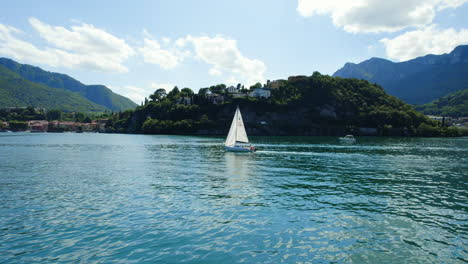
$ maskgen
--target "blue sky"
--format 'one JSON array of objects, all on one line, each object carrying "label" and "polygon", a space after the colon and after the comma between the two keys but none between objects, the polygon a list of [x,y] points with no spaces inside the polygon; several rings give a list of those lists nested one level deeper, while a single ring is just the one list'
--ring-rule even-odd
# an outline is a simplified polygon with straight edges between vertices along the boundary
[{"label": "blue sky", "polygon": [[117,92],[138,102],[158,88],[189,87],[196,91],[200,88],[219,83],[233,84],[242,83],[246,85],[302,74],[309,75],[316,71],[331,75],[347,62],[359,62],[372,57],[381,57],[396,61],[402,61],[430,53],[439,54],[449,52],[456,46],[468,43],[468,0],[297,0],[257,0],[215,1],[211,0],[189,1],[176,0],[166,1],[56,1],[4,1],[0,18],[0,56],[11,58],[19,62],[36,65],[50,71],[65,73],[87,84],[104,84]]}]

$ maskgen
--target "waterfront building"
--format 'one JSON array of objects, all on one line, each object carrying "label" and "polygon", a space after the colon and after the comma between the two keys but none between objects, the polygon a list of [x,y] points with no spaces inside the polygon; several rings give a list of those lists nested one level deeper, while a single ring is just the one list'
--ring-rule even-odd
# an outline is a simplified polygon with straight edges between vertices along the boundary
[{"label": "waterfront building", "polygon": [[271,91],[269,89],[261,88],[256,88],[255,90],[250,93],[250,97],[263,98],[269,98],[271,95]]},{"label": "waterfront building", "polygon": [[47,120],[31,120],[27,122],[28,126],[28,129],[32,132],[47,132],[49,123]]}]

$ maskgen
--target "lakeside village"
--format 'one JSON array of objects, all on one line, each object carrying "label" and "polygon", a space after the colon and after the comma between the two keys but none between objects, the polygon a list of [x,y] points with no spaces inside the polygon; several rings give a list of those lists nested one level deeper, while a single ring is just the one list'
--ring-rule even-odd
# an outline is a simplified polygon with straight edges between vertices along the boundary
[{"label": "lakeside village", "polygon": [[[73,132],[80,133],[84,132],[95,133],[104,133],[109,132],[107,128],[110,120],[109,118],[99,118],[92,120],[88,117],[84,117],[82,113],[70,112],[72,113],[66,113],[68,116],[65,121],[61,121],[61,116],[56,114],[52,115],[54,119],[35,119],[19,121],[13,121],[9,122],[0,120],[0,132]],[[249,90],[238,84],[237,87],[231,86],[223,88],[213,91],[208,88],[202,88],[199,93],[206,98],[209,103],[214,104],[224,104],[226,97],[237,98],[259,98],[267,99],[271,97],[271,89],[274,89],[286,80],[278,80],[276,81],[268,81],[263,87],[259,82]],[[447,126],[468,127],[468,117],[461,117],[457,118],[427,115],[429,118],[443,123]],[[38,116],[49,117],[47,109],[43,108],[21,107],[0,108],[0,119],[2,114],[14,112],[28,111],[42,114]],[[193,97],[186,96],[178,98],[176,104],[187,105],[193,105]],[[81,115],[82,122],[78,120],[81,118],[75,118],[75,115]],[[61,111],[57,110],[50,110],[53,111]],[[103,116],[110,116],[105,114]]]},{"label": "lakeside village", "polygon": [[[43,119],[35,120],[14,121],[10,122],[0,120],[0,132],[57,132],[73,132],[80,133],[84,132],[93,133],[106,133],[109,122],[109,118],[103,118],[92,120],[87,118],[89,122],[50,120]],[[245,98],[249,97],[254,98],[263,98],[267,99],[271,96],[271,92],[270,88],[263,88],[259,87],[250,91],[243,89],[239,84],[238,87],[231,86],[224,89],[220,89],[217,94],[208,89],[203,91],[206,99],[213,104],[223,104],[227,95],[236,98]],[[48,111],[44,108],[20,107],[9,107],[0,109],[4,114],[30,111],[32,116],[35,113],[40,113],[44,118],[48,116]],[[193,104],[193,97],[180,97],[177,104],[189,105]],[[71,120],[76,120],[74,111],[69,114]],[[55,115],[58,120],[60,115]]]},{"label": "lakeside village", "polygon": [[24,122],[20,122],[14,121],[10,122],[0,121],[0,132],[43,132],[41,133],[50,132],[73,132],[80,133],[84,132],[95,133],[102,133],[106,132],[106,125],[110,119],[99,119],[97,120],[93,120],[89,123],[69,121],[63,121],[55,120],[51,121],[45,120],[29,120]]}]

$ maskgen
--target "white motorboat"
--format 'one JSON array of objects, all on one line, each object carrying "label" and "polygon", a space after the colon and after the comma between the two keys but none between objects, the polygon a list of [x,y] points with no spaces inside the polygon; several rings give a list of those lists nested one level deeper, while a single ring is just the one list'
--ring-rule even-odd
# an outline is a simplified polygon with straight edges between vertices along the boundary
[{"label": "white motorboat", "polygon": [[257,151],[255,147],[250,145],[244,125],[241,113],[238,106],[237,108],[227,137],[225,143],[225,148],[227,151],[240,152],[252,152]]},{"label": "white motorboat", "polygon": [[349,143],[355,143],[356,141],[356,139],[352,136],[354,135],[346,135],[345,137],[341,137],[339,138],[340,142]]}]

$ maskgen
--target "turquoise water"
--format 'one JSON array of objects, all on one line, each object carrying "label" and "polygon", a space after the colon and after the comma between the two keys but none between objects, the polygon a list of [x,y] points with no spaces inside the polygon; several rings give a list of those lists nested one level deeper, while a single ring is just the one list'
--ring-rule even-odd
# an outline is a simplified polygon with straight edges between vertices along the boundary
[{"label": "turquoise water", "polygon": [[260,151],[256,153],[226,153],[222,146],[224,138],[215,137],[161,136],[102,134],[56,134],[0,133],[0,263],[395,263],[468,263],[468,138],[359,138],[356,145],[342,145],[332,137],[251,137]]}]

